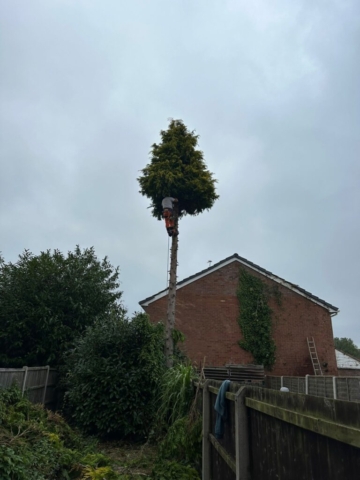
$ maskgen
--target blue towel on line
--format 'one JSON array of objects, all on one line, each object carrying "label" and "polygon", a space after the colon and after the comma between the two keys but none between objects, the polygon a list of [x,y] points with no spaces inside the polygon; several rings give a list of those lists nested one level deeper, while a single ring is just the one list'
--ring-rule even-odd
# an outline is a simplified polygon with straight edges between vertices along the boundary
[{"label": "blue towel on line", "polygon": [[225,380],[221,385],[217,396],[214,408],[217,413],[215,428],[215,438],[219,439],[223,438],[224,432],[224,422],[227,418],[227,410],[226,393],[229,388],[230,380]]}]

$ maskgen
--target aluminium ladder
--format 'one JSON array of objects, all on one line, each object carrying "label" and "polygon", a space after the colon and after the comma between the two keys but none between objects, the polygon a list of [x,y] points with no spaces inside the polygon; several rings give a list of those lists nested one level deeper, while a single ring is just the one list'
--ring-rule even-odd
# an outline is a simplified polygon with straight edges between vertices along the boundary
[{"label": "aluminium ladder", "polygon": [[315,375],[322,375],[322,371],[320,363],[318,357],[314,339],[313,337],[307,337],[307,342],[312,363]]}]

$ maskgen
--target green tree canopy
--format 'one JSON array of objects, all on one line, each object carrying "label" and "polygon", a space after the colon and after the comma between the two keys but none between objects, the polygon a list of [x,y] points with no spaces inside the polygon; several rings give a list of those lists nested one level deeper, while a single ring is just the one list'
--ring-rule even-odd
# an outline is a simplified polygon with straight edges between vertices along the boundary
[{"label": "green tree canopy", "polygon": [[360,359],[360,350],[354,343],[352,339],[344,337],[340,338],[336,337],[334,338],[335,348],[341,351],[346,354],[350,355],[356,358]]},{"label": "green tree canopy", "polygon": [[26,250],[15,263],[0,261],[0,366],[5,367],[30,366],[50,364],[57,366],[64,351],[69,348],[74,340],[88,325],[92,325],[98,316],[114,311],[122,311],[120,300],[122,294],[118,289],[119,270],[111,265],[106,257],[101,261],[97,259],[93,248],[82,250],[77,246],[74,252],[70,252],[65,256],[58,250],[42,252],[38,257]]},{"label": "green tree canopy", "polygon": [[196,215],[212,207],[218,196],[215,190],[215,180],[212,173],[208,170],[204,161],[202,152],[197,147],[199,137],[193,131],[189,131],[181,120],[171,120],[168,129],[161,132],[162,143],[152,145],[151,152],[151,161],[142,171],[142,175],[138,178],[141,194],[151,199],[152,215],[161,220],[162,208],[161,203],[163,198],[167,196],[178,198],[178,208],[179,218],[187,214]]}]

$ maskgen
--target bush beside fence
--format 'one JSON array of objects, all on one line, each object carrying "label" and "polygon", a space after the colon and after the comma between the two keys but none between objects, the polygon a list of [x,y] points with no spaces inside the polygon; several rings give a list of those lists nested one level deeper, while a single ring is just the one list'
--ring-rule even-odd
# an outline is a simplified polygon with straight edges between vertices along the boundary
[{"label": "bush beside fence", "polygon": [[24,392],[32,403],[39,403],[48,406],[55,403],[55,388],[58,374],[56,370],[49,367],[50,366],[38,367],[29,367],[25,366],[22,368],[0,368],[0,388],[9,388],[14,382],[18,385],[24,395]]}]

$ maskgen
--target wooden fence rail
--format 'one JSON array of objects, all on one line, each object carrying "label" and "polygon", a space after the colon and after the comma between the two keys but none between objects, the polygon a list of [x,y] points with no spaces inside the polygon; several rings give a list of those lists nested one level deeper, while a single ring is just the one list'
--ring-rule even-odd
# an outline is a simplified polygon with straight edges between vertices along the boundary
[{"label": "wooden fence rail", "polygon": [[34,403],[40,403],[47,406],[55,402],[55,389],[57,378],[57,371],[48,366],[40,367],[29,367],[25,366],[19,369],[11,368],[0,368],[0,388],[9,388],[14,382],[18,385],[24,395],[25,392],[30,401]]},{"label": "wooden fence rail", "polygon": [[272,376],[266,376],[265,385],[269,388],[278,390],[282,387],[286,387],[289,388],[290,392],[299,393],[336,399],[356,402],[360,402],[360,377],[343,377],[321,376],[315,376],[307,375],[304,377]]},{"label": "wooden fence rail", "polygon": [[225,424],[224,437],[217,440],[213,434],[216,418],[214,406],[221,382],[207,379],[201,386],[203,394],[203,449],[202,480],[209,480],[309,480],[314,479],[325,480],[336,480],[341,479],[354,480],[359,478],[360,464],[360,404],[302,394],[285,393],[268,389],[232,383],[226,395],[228,402],[228,417]]}]

